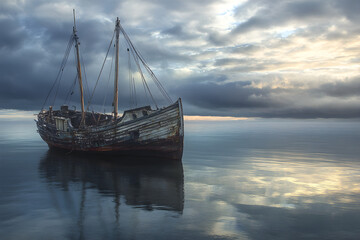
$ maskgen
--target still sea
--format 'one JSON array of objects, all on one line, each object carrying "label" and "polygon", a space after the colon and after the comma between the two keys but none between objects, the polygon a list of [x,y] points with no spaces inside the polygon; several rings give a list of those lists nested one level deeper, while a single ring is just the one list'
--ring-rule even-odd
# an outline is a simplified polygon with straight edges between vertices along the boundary
[{"label": "still sea", "polygon": [[38,135],[33,119],[0,119],[0,239],[12,240],[33,239],[248,239],[360,239],[360,120],[295,120],[265,119],[226,121],[185,121],[185,144],[182,162],[165,162],[102,157],[50,151]]}]

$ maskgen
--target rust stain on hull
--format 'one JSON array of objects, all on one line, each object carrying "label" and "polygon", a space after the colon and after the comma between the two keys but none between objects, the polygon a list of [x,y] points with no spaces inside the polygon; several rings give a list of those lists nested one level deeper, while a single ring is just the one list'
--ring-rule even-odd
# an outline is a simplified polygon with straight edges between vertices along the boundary
[{"label": "rust stain on hull", "polygon": [[[157,110],[152,110],[148,107],[139,108],[126,111],[120,119],[112,120],[110,115],[88,116],[89,119],[93,119],[94,123],[87,119],[91,123],[83,128],[77,127],[79,112],[72,111],[47,111],[39,113],[37,123],[38,131],[43,140],[51,147],[72,151],[87,152],[98,152],[116,155],[128,155],[153,156],[181,160],[183,149],[184,127],[181,98],[178,101],[167,107]],[[101,119],[106,118],[105,120],[96,122],[96,119]]]}]

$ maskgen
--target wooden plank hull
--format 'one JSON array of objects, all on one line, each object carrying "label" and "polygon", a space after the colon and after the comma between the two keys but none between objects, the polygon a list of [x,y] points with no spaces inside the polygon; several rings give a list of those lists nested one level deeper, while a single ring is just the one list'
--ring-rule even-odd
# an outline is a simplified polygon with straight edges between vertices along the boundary
[{"label": "wooden plank hull", "polygon": [[51,147],[72,151],[91,152],[99,152],[114,155],[134,155],[176,159],[181,160],[183,149],[184,125],[181,98],[177,102],[167,107],[152,112],[136,119],[126,120],[126,116],[115,121],[110,121],[108,124],[96,126],[87,126],[83,128],[64,130],[58,130],[54,124],[52,124],[43,117],[39,116],[37,123],[38,131],[43,140]]}]

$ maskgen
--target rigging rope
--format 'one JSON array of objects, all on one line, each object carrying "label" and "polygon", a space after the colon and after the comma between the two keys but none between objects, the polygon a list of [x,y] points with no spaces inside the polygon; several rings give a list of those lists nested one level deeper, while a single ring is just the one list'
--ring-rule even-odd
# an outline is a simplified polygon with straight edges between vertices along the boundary
[{"label": "rigging rope", "polygon": [[133,103],[133,102],[132,98],[133,99],[132,85],[131,78],[131,66],[130,57],[129,48],[127,48],[128,62],[128,70],[129,84],[130,96],[130,100],[129,104],[131,108]]},{"label": "rigging rope", "polygon": [[130,57],[130,53],[129,48],[127,48],[128,58],[128,64],[129,76],[129,80],[130,98],[130,107],[135,106],[133,107],[137,107],[136,92],[134,78],[132,76],[131,61]]},{"label": "rigging rope", "polygon": [[65,60],[64,64],[59,77],[58,80],[58,81],[55,93],[53,100],[51,104],[53,107],[55,104],[55,102],[57,97],[58,91],[60,87],[61,81],[64,71],[65,65],[66,63],[71,50],[72,44],[69,48],[69,52],[66,58],[67,59],[62,60],[64,61]]},{"label": "rigging rope", "polygon": [[120,24],[120,29],[129,45],[130,45],[130,49],[133,50],[132,53],[134,52],[137,56],[137,57],[142,63],[145,68],[153,80],[160,91],[163,95],[165,99],[171,103],[172,101],[172,100],[164,88],[161,83],[157,78],[153,72],[147,64],[145,60],[139,52],[137,51],[129,37]]},{"label": "rigging rope", "polygon": [[51,105],[54,106],[55,105],[55,101],[58,93],[58,89],[59,91],[61,81],[60,81],[62,77],[63,73],[63,70],[60,75],[60,76],[56,89],[54,97]]},{"label": "rigging rope", "polygon": [[135,107],[137,107],[137,99],[136,90],[134,77],[132,77],[132,81],[134,96],[135,96],[134,99],[135,103]]},{"label": "rigging rope", "polygon": [[109,83],[111,78],[112,70],[113,62],[115,54],[115,51],[114,51],[112,59],[110,68],[109,77],[107,83],[106,89],[105,92],[105,96],[103,102],[102,108],[104,109],[104,114],[105,112],[105,108],[104,108],[107,97],[108,87],[109,89]]},{"label": "rigging rope", "polygon": [[[158,109],[157,103],[156,102],[149,88],[142,71],[141,68],[139,61],[139,58],[137,54],[134,54],[134,51],[136,51],[131,44],[130,39],[126,38],[125,36],[125,39],[128,39],[127,41],[130,47],[130,50],[132,53],[133,58],[136,64],[142,80],[144,86],[146,98],[147,96],[147,91],[148,91],[150,96],[156,107]],[[127,33],[124,33],[122,30],[123,34],[125,34]]]},{"label": "rigging rope", "polygon": [[112,38],[109,45],[106,55],[104,60],[99,74],[95,85],[92,93],[90,98],[89,99],[87,106],[86,111],[88,111],[90,105],[95,91],[99,81],[101,75],[107,58],[109,51],[112,45],[113,40],[115,35],[115,31],[114,30]]},{"label": "rigging rope", "polygon": [[[62,73],[65,67],[69,54],[73,44],[74,39],[74,35],[72,33],[69,39],[67,47],[62,61],[56,78],[46,97],[41,109],[42,110],[43,110],[46,103],[49,97],[57,82],[60,81],[61,77],[62,77]],[[53,102],[54,103],[55,101],[56,95]]]},{"label": "rigging rope", "polygon": [[[78,75],[79,74],[76,74],[74,80],[73,84],[71,85],[70,90],[67,95],[65,100],[64,105],[69,104],[71,100],[72,94],[73,96],[75,86],[77,81]],[[68,100],[69,97],[69,102]]]},{"label": "rigging rope", "polygon": [[[161,93],[167,101],[171,103],[172,101],[170,97],[162,85],[153,72],[147,64],[145,60],[140,53],[136,49],[124,29],[120,26],[120,30],[125,38],[126,42],[129,47],[127,50],[129,54],[128,56],[129,64],[129,73],[130,95],[130,104],[135,104],[137,106],[136,92],[135,81],[132,75],[131,69],[130,52],[136,65],[141,77],[146,97],[147,99],[148,97],[147,93],[149,93],[150,97],[158,110],[158,106],[153,95],[152,94],[145,78],[143,71],[141,67],[140,62],[153,80],[155,84]],[[75,40],[74,35],[75,34],[71,34],[67,47],[56,78],[45,100],[41,109],[43,109],[50,95],[53,91],[56,85],[55,95],[53,101],[53,105],[54,105],[60,86],[60,81],[63,75],[64,69],[66,65],[72,46]],[[112,45],[116,30],[114,32],[111,40],[104,60],[99,74],[93,90],[88,102],[87,105],[86,111],[88,111],[101,75],[111,47]],[[86,90],[88,95],[90,94],[85,67],[82,54],[81,55],[82,65],[84,70]],[[65,104],[69,97],[73,94],[73,90],[76,84],[77,73],[74,83],[71,87],[71,91],[66,95]],[[109,78],[110,80],[111,72],[110,70]],[[104,106],[106,99],[106,95],[104,101]],[[113,62],[110,68],[112,69]]]}]

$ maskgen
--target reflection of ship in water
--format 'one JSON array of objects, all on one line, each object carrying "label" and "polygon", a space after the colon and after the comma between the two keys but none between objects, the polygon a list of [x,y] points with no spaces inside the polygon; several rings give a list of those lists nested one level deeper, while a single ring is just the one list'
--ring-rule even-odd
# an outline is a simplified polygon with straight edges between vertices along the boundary
[{"label": "reflection of ship in water", "polygon": [[73,183],[81,183],[89,185],[93,188],[98,189],[99,193],[104,196],[113,196],[115,204],[121,196],[125,199],[125,204],[147,210],[168,210],[182,213],[184,205],[184,194],[183,185],[184,183],[182,163],[178,161],[159,162],[147,159],[135,159],[128,159],[128,161],[113,161],[110,159],[98,161],[104,156],[75,155],[71,154],[67,155],[62,152],[58,152],[53,150],[49,150],[40,163],[39,169],[42,177],[46,178],[47,182],[66,190]]}]

